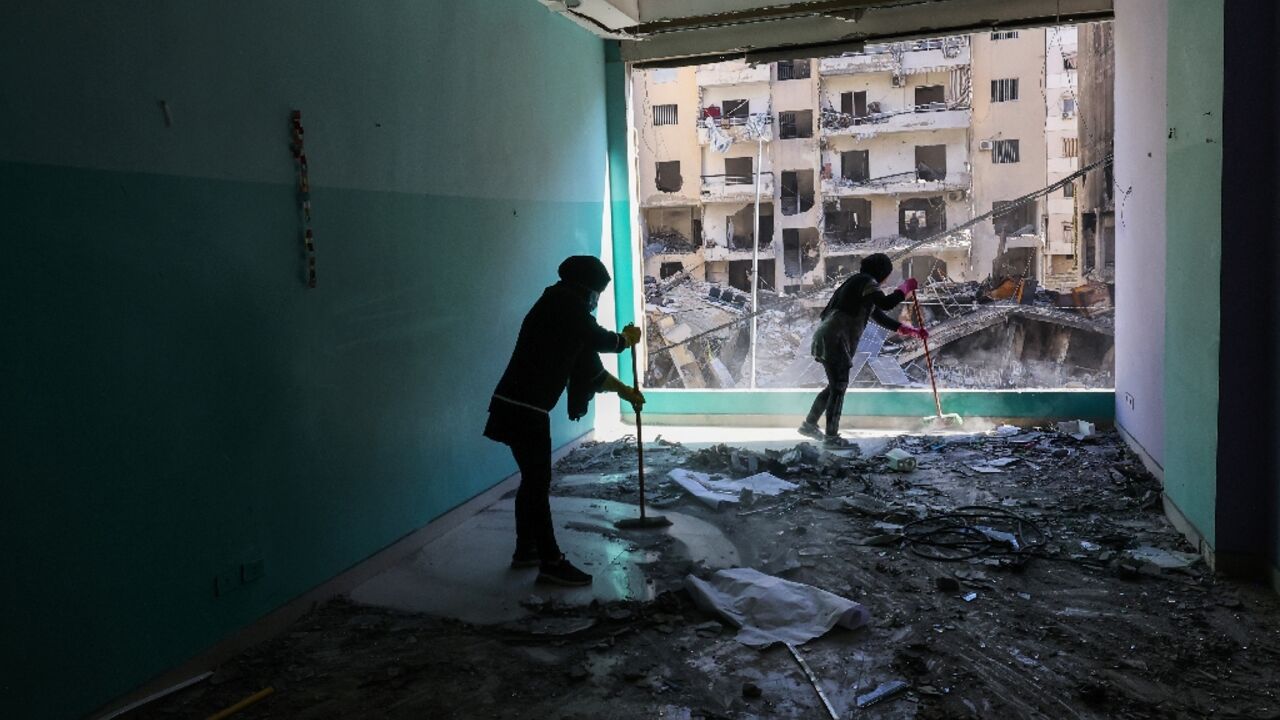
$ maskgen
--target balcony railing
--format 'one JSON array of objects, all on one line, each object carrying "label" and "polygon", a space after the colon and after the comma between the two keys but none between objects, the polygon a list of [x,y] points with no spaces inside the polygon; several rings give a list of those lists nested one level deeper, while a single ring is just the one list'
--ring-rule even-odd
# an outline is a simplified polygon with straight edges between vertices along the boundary
[{"label": "balcony railing", "polygon": [[756,176],[759,175],[762,199],[766,199],[772,196],[773,190],[773,172],[768,172],[748,174],[725,174],[701,175],[701,191],[704,200],[711,199],[753,199],[755,195]]},{"label": "balcony railing", "polygon": [[864,180],[855,180],[843,177],[823,178],[822,183],[823,195],[840,196],[847,196],[901,193],[920,193],[963,190],[969,189],[972,181],[971,173],[959,171],[948,171],[944,172],[918,170],[901,172]]},{"label": "balcony railing", "polygon": [[967,36],[952,36],[910,42],[866,45],[862,52],[845,54],[837,57],[822,58],[819,62],[819,73],[825,75],[832,75],[877,72],[891,72],[897,75],[908,75],[925,71],[929,69],[966,65],[970,63],[971,55]]},{"label": "balcony railing", "polygon": [[733,143],[746,142],[756,142],[747,126],[753,124],[758,124],[769,129],[765,133],[765,140],[771,140],[773,135],[772,127],[774,119],[770,113],[753,113],[748,116],[718,117],[710,117],[706,115],[704,110],[703,117],[697,127],[698,140],[700,145],[707,145],[711,143],[712,132],[705,126],[709,119],[718,130],[728,136]]},{"label": "balcony railing", "polygon": [[869,113],[861,116],[829,110],[822,112],[820,120],[823,133],[828,135],[916,131],[938,129],[962,129],[969,126],[970,108],[962,106],[952,106],[944,102],[933,102],[910,106],[901,110]]},{"label": "balcony railing", "polygon": [[729,61],[699,66],[696,71],[695,76],[697,84],[701,86],[714,86],[733,85],[749,83],[768,83],[770,79],[770,67],[768,63],[762,63],[752,66],[741,60]]}]

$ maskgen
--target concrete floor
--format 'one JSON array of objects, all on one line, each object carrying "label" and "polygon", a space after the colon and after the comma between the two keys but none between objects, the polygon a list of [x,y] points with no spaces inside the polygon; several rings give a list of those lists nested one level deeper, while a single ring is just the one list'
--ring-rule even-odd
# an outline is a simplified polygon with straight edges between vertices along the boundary
[{"label": "concrete floor", "polygon": [[[702,520],[674,512],[662,512],[674,524],[665,530],[618,531],[612,527],[615,520],[638,515],[638,506],[605,500],[552,497],[552,508],[559,544],[573,562],[595,577],[591,587],[567,588],[535,583],[537,569],[512,570],[509,565],[515,537],[513,497],[495,503],[403,561],[358,586],[349,596],[358,603],[400,610],[422,612],[481,625],[516,620],[529,614],[520,602],[534,595],[573,606],[621,600],[650,600],[659,590],[645,572],[645,564],[656,559],[657,551],[644,547],[664,533],[675,541],[663,546],[663,556],[677,555],[712,568],[732,567],[740,563],[737,550],[718,528]],[[577,475],[573,482],[587,482],[592,476]]]}]

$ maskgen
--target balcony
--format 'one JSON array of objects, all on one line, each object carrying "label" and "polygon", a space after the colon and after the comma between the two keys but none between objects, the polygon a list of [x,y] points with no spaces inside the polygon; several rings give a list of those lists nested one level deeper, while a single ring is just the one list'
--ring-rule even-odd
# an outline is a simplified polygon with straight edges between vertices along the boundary
[{"label": "balcony", "polygon": [[703,202],[754,202],[756,195],[756,176],[760,177],[760,194],[762,201],[771,201],[774,187],[773,172],[765,172],[751,175],[705,175],[701,176],[702,186],[701,196]]},{"label": "balcony", "polygon": [[768,83],[770,79],[770,67],[767,62],[752,66],[741,60],[735,60],[698,66],[695,75],[697,84],[702,87],[725,86],[753,83]]},{"label": "balcony", "polygon": [[[824,58],[819,61],[819,73],[824,76],[887,72],[902,76],[969,65],[972,60],[967,36],[952,36],[902,43],[867,45],[863,52],[847,54],[837,57]],[[900,57],[895,51],[901,49]]]},{"label": "balcony", "polygon": [[821,133],[827,137],[844,136],[865,137],[884,133],[930,131],[934,130],[967,129],[970,124],[971,112],[970,108],[952,108],[943,103],[930,103],[898,111],[873,113],[860,117],[840,112],[824,111],[821,117]]},{"label": "balcony", "polygon": [[824,197],[838,197],[905,194],[923,194],[962,191],[966,191],[971,187],[972,177],[969,172],[949,171],[942,180],[923,180],[916,171],[907,171],[862,181],[856,181],[841,177],[826,178],[822,179],[822,192]]},{"label": "balcony", "polygon": [[756,139],[752,136],[748,129],[748,125],[753,122],[762,124],[766,128],[765,141],[773,140],[773,121],[771,113],[753,113],[749,116],[741,117],[704,118],[697,126],[698,143],[703,146],[711,144],[712,134],[711,130],[705,126],[709,119],[714,121],[717,129],[727,135],[732,143],[755,143]]}]

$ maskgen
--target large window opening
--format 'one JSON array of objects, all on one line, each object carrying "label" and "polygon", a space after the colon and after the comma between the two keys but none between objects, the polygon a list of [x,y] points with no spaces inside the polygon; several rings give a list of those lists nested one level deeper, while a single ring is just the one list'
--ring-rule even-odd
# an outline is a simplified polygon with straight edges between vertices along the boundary
[{"label": "large window opening", "polygon": [[[894,269],[886,287],[913,276],[929,329],[940,338],[936,353],[940,388],[1111,387],[1112,379],[1116,198],[1108,158],[1113,134],[1109,23],[977,33],[966,37],[872,44],[844,55],[752,65],[744,61],[720,62],[676,75],[664,70],[633,70],[631,98],[639,217],[646,251],[643,310],[650,367],[644,381],[650,388],[794,388],[821,385],[824,374],[808,353],[818,314],[833,291],[874,251],[889,254]],[[891,335],[877,345],[874,360],[884,374],[860,373],[854,387],[928,387],[919,342]],[[673,109],[685,103],[718,123],[678,123]],[[749,361],[751,308],[758,308],[754,379]],[[992,362],[993,344],[1011,339],[1024,345]],[[698,192],[690,193],[683,179],[696,172],[703,178]],[[1054,353],[1069,346],[1065,366]]]}]

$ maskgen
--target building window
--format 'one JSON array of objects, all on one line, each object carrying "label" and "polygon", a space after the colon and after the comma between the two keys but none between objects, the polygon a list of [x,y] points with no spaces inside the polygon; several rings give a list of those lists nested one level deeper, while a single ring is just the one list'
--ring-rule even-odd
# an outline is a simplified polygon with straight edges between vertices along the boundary
[{"label": "building window", "polygon": [[658,190],[662,192],[679,192],[682,186],[682,180],[680,172],[680,161],[661,161],[656,163],[656,185]]},{"label": "building window", "polygon": [[899,235],[913,239],[920,239],[944,231],[946,224],[946,204],[942,196],[926,198],[914,198],[901,201],[899,205]]},{"label": "building window", "polygon": [[660,279],[666,279],[684,271],[684,267],[683,262],[677,261],[673,261],[669,262],[663,262],[660,266]]},{"label": "building window", "polygon": [[945,96],[945,91],[943,85],[933,85],[929,86],[917,86],[915,89],[915,108],[916,112],[922,112],[946,109]]},{"label": "building window", "polygon": [[1031,200],[1015,206],[1012,201],[994,201],[992,208],[994,214],[992,220],[995,233],[1000,236],[1034,234],[1036,230],[1037,218],[1037,203]]},{"label": "building window", "polygon": [[1016,77],[1006,79],[996,79],[991,81],[991,102],[1003,102],[1014,101],[1018,99],[1018,93],[1019,81]]},{"label": "building window", "polygon": [[792,60],[790,61],[781,61],[777,63],[777,76],[779,81],[798,79],[806,79],[810,77],[810,60]]},{"label": "building window", "polygon": [[727,100],[721,103],[722,117],[732,119],[734,118],[745,119],[749,117],[749,101],[745,99],[736,99],[734,100]]},{"label": "building window", "polygon": [[1019,163],[1019,140],[994,140],[992,146],[992,162],[998,164]]},{"label": "building window", "polygon": [[1064,70],[1077,70],[1077,53],[1073,52],[1069,53],[1063,53],[1063,66]]},{"label": "building window", "polygon": [[1063,233],[1063,237],[1064,241],[1070,241],[1073,237],[1073,223],[1063,223],[1062,229]]},{"label": "building window", "polygon": [[1064,197],[1071,198],[1075,196],[1075,183],[1071,182],[1064,186]]},{"label": "building window", "polygon": [[788,216],[808,211],[814,206],[814,174],[812,170],[804,171],[783,171],[782,176],[782,184],[780,193],[782,214]]},{"label": "building window", "polygon": [[1078,157],[1079,153],[1079,139],[1075,137],[1064,137],[1062,140],[1062,151],[1063,157],[1072,158]]},{"label": "building window", "polygon": [[673,125],[678,124],[678,109],[676,104],[666,104],[653,106],[654,125]]},{"label": "building window", "polygon": [[1000,31],[991,33],[991,40],[995,41],[1018,38],[1018,31]]},{"label": "building window", "polygon": [[779,139],[811,138],[813,134],[813,111],[809,110],[798,111],[779,112]]},{"label": "building window", "polygon": [[867,93],[863,91],[849,92],[841,93],[841,113],[857,118],[865,117],[868,113]]},{"label": "building window", "polygon": [[869,152],[864,150],[841,151],[841,177],[846,180],[857,183],[865,182],[870,179],[869,170]]},{"label": "building window", "polygon": [[1061,101],[1062,111],[1062,116],[1064,119],[1076,117],[1076,99],[1072,96],[1064,96]]},{"label": "building window", "polygon": [[917,179],[926,182],[944,180],[947,172],[946,161],[946,145],[941,145],[915,146],[915,159],[917,175]]},{"label": "building window", "polygon": [[753,158],[749,157],[741,157],[737,158],[725,158],[725,181],[726,185],[735,185],[752,184],[754,181],[753,162]]}]

